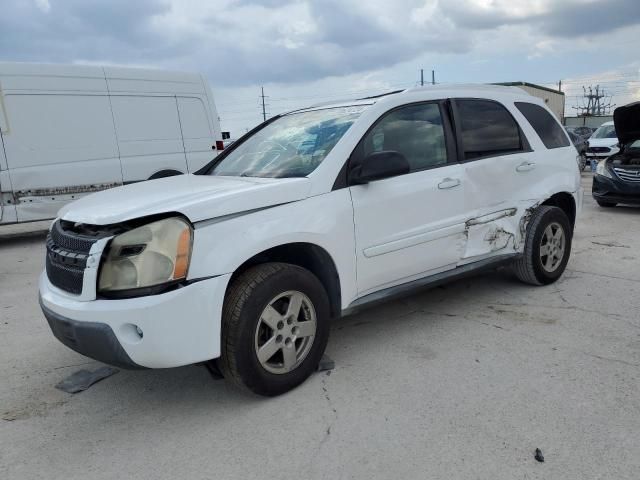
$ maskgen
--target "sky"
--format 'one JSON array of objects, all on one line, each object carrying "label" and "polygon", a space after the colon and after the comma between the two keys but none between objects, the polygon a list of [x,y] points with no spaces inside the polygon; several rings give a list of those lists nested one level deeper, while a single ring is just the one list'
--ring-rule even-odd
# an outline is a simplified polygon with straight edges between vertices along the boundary
[{"label": "sky", "polygon": [[137,66],[204,73],[213,90],[223,130],[230,130],[234,138],[262,121],[260,89],[264,85],[268,115],[321,102],[375,94],[394,89],[415,87],[420,81],[420,69],[424,69],[426,82],[430,82],[432,69],[437,83],[459,83],[525,81],[553,87],[562,81],[568,115],[581,103],[582,87],[600,84],[616,106],[640,99],[640,59],[637,54],[640,31],[640,0],[149,0],[3,0],[0,21],[0,61],[15,61]]}]

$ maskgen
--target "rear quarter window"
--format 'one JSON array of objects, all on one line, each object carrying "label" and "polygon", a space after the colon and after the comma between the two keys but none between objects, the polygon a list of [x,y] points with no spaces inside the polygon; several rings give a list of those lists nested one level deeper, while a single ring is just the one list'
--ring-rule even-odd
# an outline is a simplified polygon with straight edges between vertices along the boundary
[{"label": "rear quarter window", "polygon": [[526,102],[515,102],[515,105],[531,125],[547,149],[565,147],[570,145],[569,139],[556,119],[546,110],[542,107],[538,105]]}]

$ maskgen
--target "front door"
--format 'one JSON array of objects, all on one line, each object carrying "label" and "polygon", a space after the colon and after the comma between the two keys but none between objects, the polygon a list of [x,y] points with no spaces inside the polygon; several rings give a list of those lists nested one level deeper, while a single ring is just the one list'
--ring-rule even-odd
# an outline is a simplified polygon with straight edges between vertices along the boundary
[{"label": "front door", "polygon": [[455,267],[465,248],[465,225],[463,171],[456,159],[446,113],[439,102],[428,102],[400,107],[385,114],[364,137],[352,155],[352,161],[378,151],[396,151],[404,155],[411,167],[408,174],[350,187],[353,202],[356,244],[358,292],[360,296]]}]

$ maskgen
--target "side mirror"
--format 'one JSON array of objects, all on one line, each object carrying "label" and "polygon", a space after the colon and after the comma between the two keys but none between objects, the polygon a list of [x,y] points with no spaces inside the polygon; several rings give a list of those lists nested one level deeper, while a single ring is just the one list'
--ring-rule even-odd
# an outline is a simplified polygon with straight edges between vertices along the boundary
[{"label": "side mirror", "polygon": [[382,151],[373,153],[351,165],[351,169],[349,175],[350,184],[364,184],[373,181],[409,173],[410,166],[404,155],[396,151]]}]

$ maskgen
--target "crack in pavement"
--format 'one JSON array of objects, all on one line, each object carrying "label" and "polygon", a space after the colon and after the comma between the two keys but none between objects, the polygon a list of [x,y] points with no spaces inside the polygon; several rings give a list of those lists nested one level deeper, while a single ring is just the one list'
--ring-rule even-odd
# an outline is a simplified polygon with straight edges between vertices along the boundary
[{"label": "crack in pavement", "polygon": [[578,270],[571,270],[567,269],[567,271],[592,275],[594,276],[601,277],[616,279],[620,280],[633,282],[636,283],[640,283],[640,280],[617,276],[598,273],[586,271]]}]

